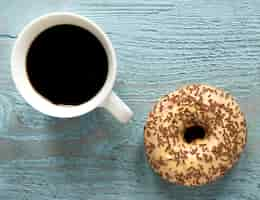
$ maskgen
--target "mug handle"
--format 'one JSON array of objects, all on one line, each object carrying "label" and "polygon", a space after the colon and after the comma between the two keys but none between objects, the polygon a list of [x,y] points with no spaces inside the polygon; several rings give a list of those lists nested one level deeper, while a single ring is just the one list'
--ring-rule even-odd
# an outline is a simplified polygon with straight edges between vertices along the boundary
[{"label": "mug handle", "polygon": [[116,118],[121,122],[123,123],[127,123],[131,118],[133,116],[133,112],[132,111],[117,95],[112,91],[111,93],[105,100],[101,106],[102,107],[103,107],[107,110]]}]

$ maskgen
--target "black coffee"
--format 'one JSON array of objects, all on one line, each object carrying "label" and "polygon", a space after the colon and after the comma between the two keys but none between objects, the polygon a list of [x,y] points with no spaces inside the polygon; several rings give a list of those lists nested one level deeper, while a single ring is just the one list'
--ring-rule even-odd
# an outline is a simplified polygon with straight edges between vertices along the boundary
[{"label": "black coffee", "polygon": [[32,43],[27,55],[26,63],[28,76],[33,88],[44,97],[55,104],[74,105],[79,105],[89,100],[97,94],[103,86],[106,80],[108,71],[108,59],[104,48],[98,39],[90,32],[78,26],[64,24],[52,27],[42,32]]}]

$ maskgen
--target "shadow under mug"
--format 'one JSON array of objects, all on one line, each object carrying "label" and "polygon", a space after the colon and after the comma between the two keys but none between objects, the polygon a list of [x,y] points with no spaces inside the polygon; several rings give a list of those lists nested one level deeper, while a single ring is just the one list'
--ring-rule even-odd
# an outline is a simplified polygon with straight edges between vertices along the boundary
[{"label": "shadow under mug", "polygon": [[[16,86],[16,87],[25,100],[33,107],[37,110],[48,115],[61,118],[67,118],[79,116],[89,112],[98,107],[104,107],[109,111],[121,122],[125,123],[129,121],[133,114],[131,110],[112,90],[115,82],[117,70],[117,64],[115,51],[110,40],[103,30],[96,24],[92,21],[84,17],[72,13],[62,12],[55,13],[51,13],[37,18],[27,25],[24,28],[18,36],[12,51],[11,62],[11,67],[12,77]],[[82,104],[74,106],[62,105],[56,105],[52,103],[39,94],[36,90],[34,90],[28,78],[26,70],[26,57],[31,44],[36,37],[42,32],[50,27],[61,24],[71,24],[86,29],[96,36],[103,46],[108,57],[108,73],[107,78],[103,86],[97,94],[90,100]]]}]

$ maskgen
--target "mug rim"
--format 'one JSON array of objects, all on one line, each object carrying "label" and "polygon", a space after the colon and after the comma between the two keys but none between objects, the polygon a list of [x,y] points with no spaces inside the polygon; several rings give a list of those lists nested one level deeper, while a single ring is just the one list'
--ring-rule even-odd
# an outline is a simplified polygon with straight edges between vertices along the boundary
[{"label": "mug rim", "polygon": [[[47,115],[62,118],[67,118],[79,116],[89,112],[102,105],[102,104],[110,94],[114,85],[116,77],[117,65],[116,54],[111,41],[101,27],[91,20],[85,17],[69,12],[52,12],[38,17],[25,26],[19,34],[12,49],[11,62],[11,68],[12,78],[18,91],[27,102],[35,109]],[[54,104],[40,94],[34,89],[26,75],[26,63],[20,61],[26,59],[27,52],[33,40],[43,31],[55,25],[59,25],[60,24],[70,24],[79,26],[86,29],[96,36],[103,46],[106,52],[108,59],[108,72],[106,80],[104,84],[97,94],[88,101],[79,105],[58,105]],[[55,21],[55,17],[58,22],[60,18],[61,23],[50,23]],[[33,32],[32,29],[38,27],[43,30],[37,30]],[[66,23],[66,20],[73,22],[75,23]],[[30,32],[34,33],[35,37],[31,36]],[[26,41],[29,37],[30,42]],[[65,20],[63,23],[62,20]],[[27,48],[23,47],[27,46]]]}]

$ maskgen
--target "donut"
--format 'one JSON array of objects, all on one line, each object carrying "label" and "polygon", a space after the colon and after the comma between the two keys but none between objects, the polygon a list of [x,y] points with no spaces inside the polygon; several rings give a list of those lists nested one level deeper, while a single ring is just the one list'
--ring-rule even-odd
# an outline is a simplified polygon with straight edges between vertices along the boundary
[{"label": "donut", "polygon": [[209,183],[224,175],[238,161],[247,141],[247,132],[245,116],[241,111],[239,105],[231,95],[223,90],[218,88],[203,84],[191,84],[181,88],[160,98],[149,114],[144,129],[144,144],[147,160],[153,170],[159,174],[164,179],[170,182],[187,186],[197,186]]}]

